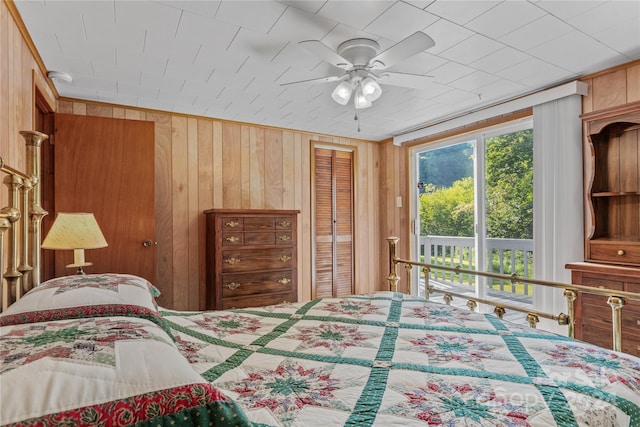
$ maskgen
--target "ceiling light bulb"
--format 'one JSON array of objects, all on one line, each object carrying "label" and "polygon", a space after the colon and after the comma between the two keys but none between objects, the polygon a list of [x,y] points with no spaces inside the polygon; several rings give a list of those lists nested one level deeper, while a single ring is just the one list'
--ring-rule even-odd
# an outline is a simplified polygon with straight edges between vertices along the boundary
[{"label": "ceiling light bulb", "polygon": [[369,76],[361,82],[362,92],[364,96],[367,101],[372,102],[376,100],[380,97],[382,92],[381,88],[377,82],[370,77]]},{"label": "ceiling light bulb", "polygon": [[351,83],[347,81],[344,81],[337,86],[332,93],[332,97],[334,101],[342,105],[346,105],[350,99],[353,89]]},{"label": "ceiling light bulb", "polygon": [[354,95],[354,100],[355,108],[358,109],[362,109],[367,108],[372,106],[372,104],[361,91],[357,91],[355,97]]}]

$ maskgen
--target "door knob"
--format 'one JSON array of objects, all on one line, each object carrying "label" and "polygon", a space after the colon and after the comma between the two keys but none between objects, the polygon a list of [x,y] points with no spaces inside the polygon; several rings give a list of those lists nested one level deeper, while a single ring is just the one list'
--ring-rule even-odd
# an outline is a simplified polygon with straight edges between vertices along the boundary
[{"label": "door knob", "polygon": [[158,243],[153,241],[149,239],[146,240],[144,240],[142,244],[143,244],[144,247],[150,247]]}]

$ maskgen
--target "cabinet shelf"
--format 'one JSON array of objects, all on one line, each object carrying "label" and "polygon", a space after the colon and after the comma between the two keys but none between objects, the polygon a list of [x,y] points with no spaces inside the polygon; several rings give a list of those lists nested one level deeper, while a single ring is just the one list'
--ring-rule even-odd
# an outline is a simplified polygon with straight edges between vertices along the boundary
[{"label": "cabinet shelf", "polygon": [[584,140],[583,145],[585,181],[585,261],[602,262],[640,266],[640,177],[640,101],[618,107],[582,115]]},{"label": "cabinet shelf", "polygon": [[591,197],[597,198],[600,197],[614,197],[633,196],[638,196],[640,195],[640,191],[634,192],[614,192],[604,191],[602,192],[595,192],[591,194]]}]

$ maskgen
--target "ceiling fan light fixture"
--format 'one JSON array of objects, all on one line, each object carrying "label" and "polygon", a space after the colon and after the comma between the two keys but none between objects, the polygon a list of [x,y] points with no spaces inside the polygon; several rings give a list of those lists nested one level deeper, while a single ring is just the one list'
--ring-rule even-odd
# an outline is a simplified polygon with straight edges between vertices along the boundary
[{"label": "ceiling fan light fixture", "polygon": [[380,97],[382,92],[381,88],[377,82],[371,77],[367,77],[361,82],[362,93],[364,97],[367,101],[372,102],[376,100]]},{"label": "ceiling fan light fixture", "polygon": [[346,105],[350,98],[353,91],[352,84],[348,81],[344,81],[338,85],[334,90],[331,95],[334,101],[342,105]]},{"label": "ceiling fan light fixture", "polygon": [[363,93],[361,84],[359,85],[354,96],[354,103],[356,110],[368,108],[372,106],[372,102],[366,98],[366,97]]}]

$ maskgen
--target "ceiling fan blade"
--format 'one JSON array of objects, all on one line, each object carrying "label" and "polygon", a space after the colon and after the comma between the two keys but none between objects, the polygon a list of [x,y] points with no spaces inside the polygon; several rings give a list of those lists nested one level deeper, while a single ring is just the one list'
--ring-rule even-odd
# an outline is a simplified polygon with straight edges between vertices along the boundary
[{"label": "ceiling fan blade", "polygon": [[317,40],[307,40],[297,43],[299,44],[325,61],[336,67],[347,70],[354,66],[351,62],[344,58],[329,47],[323,43]]},{"label": "ceiling fan blade", "polygon": [[425,88],[433,83],[433,76],[394,72],[388,72],[384,71],[378,75],[374,74],[379,83],[388,85],[412,88]]},{"label": "ceiling fan blade", "polygon": [[292,85],[296,84],[309,83],[322,83],[339,81],[344,79],[348,76],[346,74],[343,76],[329,76],[304,80],[290,82],[282,83],[281,82],[280,86]]},{"label": "ceiling fan blade", "polygon": [[390,67],[416,54],[426,50],[434,46],[435,44],[434,40],[429,36],[424,33],[418,31],[404,39],[388,49],[382,52],[370,60],[369,65],[375,69],[382,69]]}]

